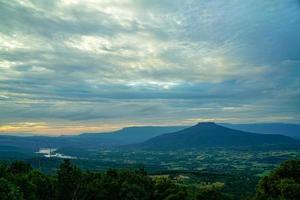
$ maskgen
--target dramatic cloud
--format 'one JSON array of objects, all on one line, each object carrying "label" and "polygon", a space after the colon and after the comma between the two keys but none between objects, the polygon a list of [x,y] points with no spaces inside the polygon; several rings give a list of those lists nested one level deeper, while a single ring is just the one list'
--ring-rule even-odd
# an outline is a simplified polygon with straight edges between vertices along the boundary
[{"label": "dramatic cloud", "polygon": [[300,123],[300,5],[298,0],[276,0],[264,1],[254,0],[243,2],[235,0],[225,1],[178,0],[170,1],[126,0],[122,1],[106,0],[71,0],[51,1],[29,0],[0,0],[0,132],[5,133],[12,132],[66,134],[90,131],[101,131],[129,125],[150,125],[191,124],[198,121],[253,122],[278,121]]}]

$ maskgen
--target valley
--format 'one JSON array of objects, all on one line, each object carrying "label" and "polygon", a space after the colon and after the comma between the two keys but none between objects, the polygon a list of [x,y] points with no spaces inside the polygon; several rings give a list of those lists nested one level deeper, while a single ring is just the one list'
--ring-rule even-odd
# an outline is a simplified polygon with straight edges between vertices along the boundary
[{"label": "valley", "polygon": [[[227,128],[218,124],[205,122],[189,127],[175,127],[174,133],[163,133],[163,131],[171,129],[152,127],[123,129],[119,132],[109,134],[84,134],[77,136],[65,136],[53,138],[41,137],[16,137],[12,139],[11,146],[2,145],[0,149],[0,159],[8,164],[16,160],[21,160],[32,165],[36,169],[48,174],[55,174],[61,163],[66,159],[71,159],[73,163],[81,169],[96,172],[104,172],[111,169],[128,170],[144,169],[152,178],[166,177],[177,185],[189,188],[191,195],[200,188],[218,188],[225,194],[236,200],[245,198],[254,195],[256,186],[261,178],[268,174],[286,160],[300,160],[300,144],[298,140],[283,135],[250,133]],[[114,143],[110,142],[118,137],[124,139]],[[39,149],[35,151],[31,144],[38,144]],[[2,142],[7,141],[7,136],[2,136]],[[139,138],[135,136],[141,134]],[[141,142],[136,143],[136,139]],[[153,132],[154,136],[150,137]]]},{"label": "valley", "polygon": [[[148,151],[142,150],[124,150],[112,148],[95,151],[80,151],[80,149],[66,148],[61,150],[57,149],[57,154],[66,155],[71,157],[78,156],[71,161],[81,169],[97,172],[104,172],[110,169],[128,170],[145,169],[150,176],[154,178],[164,177],[181,186],[190,188],[192,193],[198,189],[209,187],[219,188],[224,194],[231,195],[233,199],[239,200],[245,197],[254,195],[256,186],[261,178],[277,167],[281,163],[286,160],[300,160],[300,149],[290,149],[272,150],[268,151],[264,150],[237,149],[219,148],[213,148],[197,150]],[[56,156],[46,157],[40,154],[36,154],[31,157],[22,159],[26,162],[31,164],[35,169],[39,169],[47,174],[55,174],[59,166],[64,160]],[[13,160],[7,160],[8,163]]]}]

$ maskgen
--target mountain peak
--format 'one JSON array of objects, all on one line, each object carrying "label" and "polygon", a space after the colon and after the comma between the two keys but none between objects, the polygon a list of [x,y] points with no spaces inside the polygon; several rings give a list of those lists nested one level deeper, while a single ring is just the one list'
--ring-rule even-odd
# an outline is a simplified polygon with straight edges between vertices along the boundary
[{"label": "mountain peak", "polygon": [[195,126],[201,125],[199,126],[208,125],[216,125],[215,122],[200,122]]},{"label": "mountain peak", "polygon": [[212,129],[219,128],[223,128],[223,127],[219,125],[214,122],[199,122],[199,123],[189,128],[193,128],[193,129],[195,128],[200,129],[198,128],[203,129],[203,128],[206,129]]}]

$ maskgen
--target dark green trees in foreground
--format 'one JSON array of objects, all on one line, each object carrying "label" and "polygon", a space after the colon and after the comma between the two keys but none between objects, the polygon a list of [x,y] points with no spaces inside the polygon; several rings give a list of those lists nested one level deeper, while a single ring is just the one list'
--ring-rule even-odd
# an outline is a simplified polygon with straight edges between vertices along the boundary
[{"label": "dark green trees in foreground", "polygon": [[[179,185],[168,178],[162,177],[149,177],[143,169],[134,171],[122,170],[114,170],[110,169],[103,173],[97,172],[85,172],[73,165],[66,159],[60,166],[56,174],[52,176],[44,174],[37,170],[32,169],[30,165],[22,162],[15,162],[8,166],[0,163],[0,199],[4,200],[99,200],[186,200],[193,199],[200,200],[225,200],[230,198],[223,195],[219,190],[212,188],[198,189],[196,193],[191,191],[187,186]],[[286,161],[268,176],[263,178],[260,182],[258,187],[256,196],[251,199],[260,200],[285,200],[295,200],[300,199],[300,161]]]},{"label": "dark green trees in foreground", "polygon": [[280,200],[284,199],[289,200],[300,200],[300,160],[291,160],[285,162],[268,176],[262,178],[258,186],[257,191],[257,200]]},{"label": "dark green trees in foreground", "polygon": [[32,169],[30,165],[22,162],[13,162],[10,166],[0,165],[0,200],[7,200],[88,200],[157,200],[181,200],[188,199],[187,191],[183,188],[176,185],[167,178],[159,178],[154,181],[150,176],[147,176],[146,172],[142,169],[134,171],[122,170],[108,170],[104,173],[92,172],[85,172],[71,164],[69,160],[65,160],[60,166],[55,176],[46,175],[36,170]]}]

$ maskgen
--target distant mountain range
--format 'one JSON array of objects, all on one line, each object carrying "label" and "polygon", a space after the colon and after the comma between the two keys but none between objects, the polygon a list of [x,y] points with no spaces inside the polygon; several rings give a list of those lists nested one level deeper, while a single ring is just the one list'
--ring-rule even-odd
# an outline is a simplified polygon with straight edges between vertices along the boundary
[{"label": "distant mountain range", "polygon": [[139,127],[127,127],[113,132],[103,133],[85,133],[78,136],[81,138],[93,138],[109,140],[113,141],[117,144],[123,144],[121,145],[128,144],[139,143],[162,134],[174,132],[187,128],[186,126],[165,126],[167,127],[161,126],[143,126]]},{"label": "distant mountain range", "polygon": [[299,144],[299,141],[293,139],[287,136],[271,134],[260,134],[241,131],[232,129],[216,124],[212,122],[204,122],[177,132],[166,134],[160,135],[136,146],[140,148],[151,149],[186,149],[192,148],[213,147],[246,147],[264,145],[295,144]]},{"label": "distant mountain range", "polygon": [[[283,135],[284,134],[296,138],[300,138],[299,135],[300,130],[299,125],[273,123],[275,124],[224,124],[218,125],[214,123],[200,123],[189,128],[184,126],[170,126],[166,127],[158,126],[128,127],[116,131],[104,133],[84,133],[80,135],[54,137],[42,136],[25,136],[27,137],[4,135],[0,135],[0,153],[5,151],[28,152],[34,152],[39,150],[39,148],[63,148],[68,147],[84,149],[98,149],[102,147],[109,147],[141,143],[146,147],[164,147],[177,148],[194,147],[198,146],[205,147],[230,146],[271,144],[288,143],[296,141]],[[247,132],[265,133],[269,135],[247,133]],[[275,134],[283,134],[281,135],[273,135]]]},{"label": "distant mountain range", "polygon": [[144,127],[129,127],[116,131],[104,133],[85,133],[80,135],[66,136],[51,137],[47,136],[27,136],[23,137],[19,136],[0,135],[0,146],[5,147],[11,150],[15,148],[17,152],[18,150],[27,151],[31,151],[29,152],[37,151],[41,148],[55,148],[72,147],[86,149],[98,149],[101,147],[107,147],[114,146],[131,144],[143,142],[151,138],[162,134],[167,133],[178,131],[187,127],[177,126],[164,127],[154,126],[146,126]]},{"label": "distant mountain range", "polygon": [[279,134],[284,135],[298,139],[300,139],[300,125],[298,124],[277,123],[264,123],[244,124],[237,124],[223,123],[219,125],[234,129],[239,130],[250,132],[268,134]]}]

